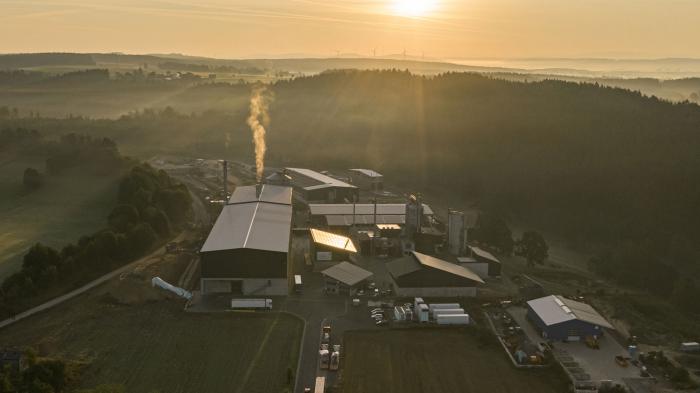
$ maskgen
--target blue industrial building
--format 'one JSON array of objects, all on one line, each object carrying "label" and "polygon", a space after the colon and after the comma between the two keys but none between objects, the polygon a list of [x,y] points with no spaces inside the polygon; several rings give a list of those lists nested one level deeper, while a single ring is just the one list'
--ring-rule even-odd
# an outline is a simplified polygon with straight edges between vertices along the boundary
[{"label": "blue industrial building", "polygon": [[614,327],[590,305],[562,297],[553,295],[532,300],[527,302],[527,317],[535,326],[541,334],[543,338],[554,341],[579,341],[588,336],[599,337],[603,335],[605,328],[615,329]]}]

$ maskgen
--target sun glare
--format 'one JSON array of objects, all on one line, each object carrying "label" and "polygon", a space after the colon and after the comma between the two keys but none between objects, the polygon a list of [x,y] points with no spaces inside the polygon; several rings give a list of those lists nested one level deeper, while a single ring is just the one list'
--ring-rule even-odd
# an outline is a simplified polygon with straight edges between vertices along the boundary
[{"label": "sun glare", "polygon": [[425,16],[435,9],[437,0],[393,0],[392,9],[398,15],[409,17],[418,17]]}]

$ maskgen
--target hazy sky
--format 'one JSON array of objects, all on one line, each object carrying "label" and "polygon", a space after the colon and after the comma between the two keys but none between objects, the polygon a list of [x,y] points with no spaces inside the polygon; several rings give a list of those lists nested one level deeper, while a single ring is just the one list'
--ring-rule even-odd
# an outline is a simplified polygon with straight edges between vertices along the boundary
[{"label": "hazy sky", "polygon": [[356,0],[5,0],[0,0],[0,53],[51,51],[152,53],[177,53],[221,57],[247,57],[298,54],[333,57],[337,52],[370,55],[374,49],[378,55],[401,53],[404,49],[411,55],[442,58],[583,57],[700,57],[700,0]]}]

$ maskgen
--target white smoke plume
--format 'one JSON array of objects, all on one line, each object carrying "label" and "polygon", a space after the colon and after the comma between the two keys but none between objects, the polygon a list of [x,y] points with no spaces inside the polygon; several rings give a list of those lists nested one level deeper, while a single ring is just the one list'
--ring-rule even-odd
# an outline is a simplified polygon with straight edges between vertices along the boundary
[{"label": "white smoke plume", "polygon": [[253,140],[255,147],[256,175],[256,179],[259,184],[262,181],[264,168],[264,161],[266,150],[266,142],[265,137],[266,131],[265,127],[269,126],[269,120],[268,109],[271,96],[264,85],[258,85],[253,88],[250,101],[250,113],[247,119],[247,123],[251,129],[253,136]]}]

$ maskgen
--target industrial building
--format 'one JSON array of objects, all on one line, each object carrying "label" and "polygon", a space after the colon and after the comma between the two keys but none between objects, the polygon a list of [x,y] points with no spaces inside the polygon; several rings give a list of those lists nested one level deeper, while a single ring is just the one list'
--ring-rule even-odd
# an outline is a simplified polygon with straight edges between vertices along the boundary
[{"label": "industrial building", "polygon": [[364,190],[373,191],[383,191],[383,175],[373,170],[369,169],[350,169],[351,173],[352,182],[359,187]]},{"label": "industrial building", "polygon": [[[467,249],[470,257],[460,259],[460,264],[466,264],[467,267],[473,267],[476,269],[481,270],[484,268],[476,266],[481,265],[486,267],[488,277],[497,277],[501,275],[501,268],[502,266],[500,260],[491,253],[476,246],[468,246]],[[469,264],[473,262],[473,266]]]},{"label": "industrial building", "polygon": [[357,249],[351,239],[345,236],[340,235],[312,228],[310,231],[312,243],[312,247],[314,258],[316,262],[347,261],[350,259],[350,255],[356,253]]},{"label": "industrial building", "polygon": [[[334,228],[340,228],[354,226],[373,226],[376,224],[391,224],[402,225],[406,223],[407,205],[402,203],[385,203],[381,204],[363,203],[349,203],[347,204],[309,204],[309,209],[312,223],[316,225],[323,225]],[[430,206],[423,204],[422,213],[424,215],[423,220],[429,221],[429,217],[434,214]]]},{"label": "industrial building", "polygon": [[386,264],[397,296],[413,297],[417,296],[460,297],[474,297],[477,293],[477,285],[485,283],[477,274],[467,268],[427,255],[414,251],[405,256]]},{"label": "industrial building", "polygon": [[[279,184],[291,185],[294,189],[294,197],[304,203],[331,203],[354,202],[359,199],[359,189],[355,186],[335,178],[309,169],[299,168],[286,168],[279,173],[271,175],[268,179],[272,180]],[[269,178],[274,176],[274,180]]]},{"label": "industrial building", "polygon": [[614,327],[590,305],[560,296],[553,295],[527,301],[527,317],[541,333],[542,337],[549,340],[578,341],[588,336],[597,337],[603,335],[604,328],[614,329]]},{"label": "industrial building", "polygon": [[228,202],[223,208],[200,252],[201,262],[201,289],[203,293],[232,293],[242,295],[287,295],[289,286],[288,277],[288,261],[292,216],[292,189],[288,187],[269,185],[237,187]]},{"label": "industrial building", "polygon": [[323,271],[325,290],[327,293],[338,294],[347,294],[352,295],[363,286],[367,279],[371,277],[373,273],[348,262],[342,262]]}]

